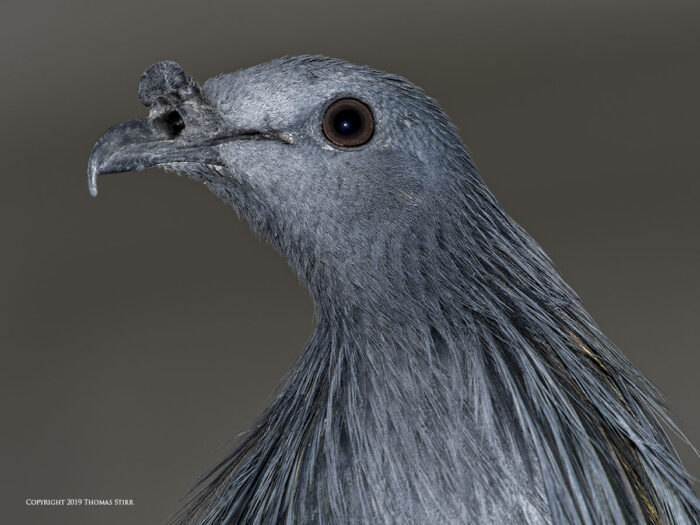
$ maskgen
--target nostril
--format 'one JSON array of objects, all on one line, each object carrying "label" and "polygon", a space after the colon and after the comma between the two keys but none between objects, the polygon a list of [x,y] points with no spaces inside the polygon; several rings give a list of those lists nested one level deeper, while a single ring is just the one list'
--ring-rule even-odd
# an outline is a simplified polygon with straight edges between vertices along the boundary
[{"label": "nostril", "polygon": [[167,126],[170,133],[173,137],[178,136],[182,132],[185,127],[185,124],[183,119],[179,112],[175,111],[170,111],[164,115],[164,121]]}]

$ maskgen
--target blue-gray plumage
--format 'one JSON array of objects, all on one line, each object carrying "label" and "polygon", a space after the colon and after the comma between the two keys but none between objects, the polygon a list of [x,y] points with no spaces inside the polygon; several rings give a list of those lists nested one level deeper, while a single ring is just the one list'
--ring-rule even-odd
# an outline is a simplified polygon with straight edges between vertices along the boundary
[{"label": "blue-gray plumage", "polygon": [[311,292],[318,323],[277,398],[232,453],[203,478],[178,518],[185,522],[362,524],[513,523],[699,523],[700,505],[661,424],[671,425],[658,392],[605,338],[539,246],[502,210],[479,176],[453,125],[433,100],[403,78],[329,58],[304,56],[278,60],[208,80],[202,88],[173,61],[152,65],[141,78],[138,95],[150,111],[148,118],[126,122],[108,130],[93,148],[88,169],[90,189],[95,195],[97,175],[162,166],[198,179],[248,221],[251,227],[279,250]]}]

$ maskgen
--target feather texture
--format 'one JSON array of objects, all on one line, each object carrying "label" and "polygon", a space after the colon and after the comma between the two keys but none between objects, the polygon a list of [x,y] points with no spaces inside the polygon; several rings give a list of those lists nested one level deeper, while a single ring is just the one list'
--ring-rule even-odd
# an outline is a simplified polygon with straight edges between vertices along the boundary
[{"label": "feather texture", "polygon": [[[591,524],[621,523],[684,524],[700,522],[700,506],[663,426],[678,431],[667,416],[661,396],[601,332],[540,247],[503,210],[485,186],[451,122],[432,99],[401,77],[323,57],[285,58],[206,82],[203,99],[229,122],[246,129],[261,121],[291,134],[288,144],[248,143],[249,161],[240,148],[217,164],[171,165],[200,179],[286,257],[314,298],[317,327],[271,405],[228,457],[202,479],[175,521],[214,524],[466,523]],[[327,100],[341,95],[362,97],[373,108],[378,127],[370,146],[351,154],[324,146],[314,119]]]}]

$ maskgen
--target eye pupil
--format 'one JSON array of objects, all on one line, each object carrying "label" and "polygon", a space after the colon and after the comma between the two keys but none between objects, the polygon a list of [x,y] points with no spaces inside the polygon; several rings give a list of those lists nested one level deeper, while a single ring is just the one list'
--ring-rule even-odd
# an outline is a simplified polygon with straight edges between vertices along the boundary
[{"label": "eye pupil", "polygon": [[327,139],[337,146],[352,147],[364,144],[370,140],[374,131],[374,120],[371,110],[365,103],[353,98],[347,98],[334,101],[327,109],[323,117],[322,128]]},{"label": "eye pupil", "polygon": [[340,133],[344,135],[349,135],[356,132],[360,128],[361,122],[360,116],[355,111],[349,110],[342,110],[335,118],[335,129]]}]

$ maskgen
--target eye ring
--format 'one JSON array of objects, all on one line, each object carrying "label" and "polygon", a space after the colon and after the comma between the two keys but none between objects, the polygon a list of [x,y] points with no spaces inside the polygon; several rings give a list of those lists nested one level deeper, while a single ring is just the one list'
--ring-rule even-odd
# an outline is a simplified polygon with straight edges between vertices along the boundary
[{"label": "eye ring", "polygon": [[329,141],[338,146],[349,147],[355,147],[367,143],[373,135],[374,129],[374,120],[371,110],[366,104],[355,98],[345,98],[333,102],[327,109],[324,115],[322,123],[323,133]]}]

